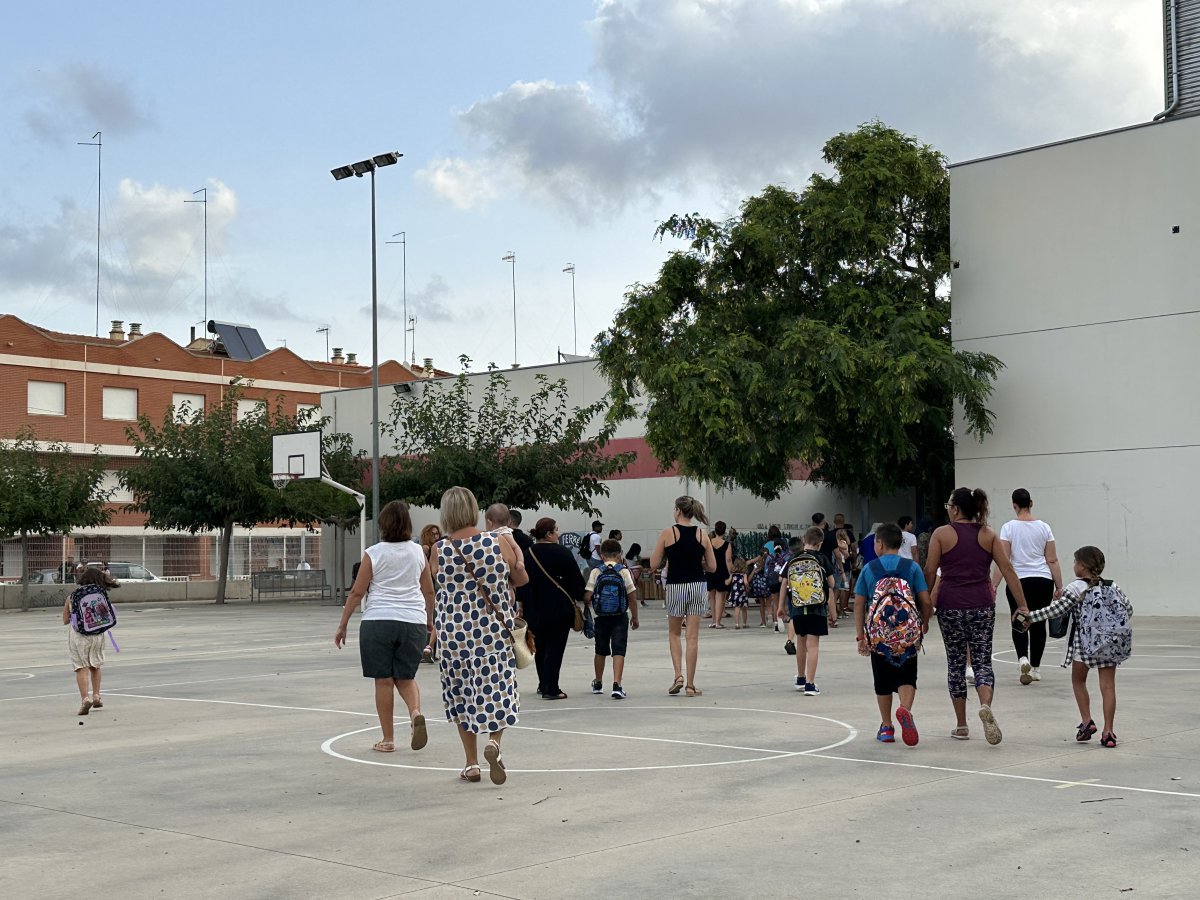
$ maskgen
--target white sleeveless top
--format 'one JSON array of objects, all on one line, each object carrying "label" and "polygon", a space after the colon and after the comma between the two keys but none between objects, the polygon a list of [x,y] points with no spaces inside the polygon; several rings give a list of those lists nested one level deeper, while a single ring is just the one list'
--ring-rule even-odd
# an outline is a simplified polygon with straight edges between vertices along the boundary
[{"label": "white sleeveless top", "polygon": [[420,574],[427,564],[421,545],[411,541],[381,542],[367,548],[366,553],[372,563],[372,579],[363,604],[362,621],[387,620],[423,624],[427,622],[425,601],[420,589]]}]

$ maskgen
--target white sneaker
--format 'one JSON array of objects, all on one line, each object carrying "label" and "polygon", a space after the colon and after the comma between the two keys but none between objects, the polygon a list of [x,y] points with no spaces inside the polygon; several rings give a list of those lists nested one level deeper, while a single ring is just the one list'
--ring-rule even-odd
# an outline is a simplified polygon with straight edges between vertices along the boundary
[{"label": "white sneaker", "polygon": [[968,666],[965,672],[965,680],[968,685],[975,685],[975,678],[974,671],[972,667]]},{"label": "white sneaker", "polygon": [[1027,657],[1021,657],[1019,661],[1019,669],[1020,671],[1019,680],[1022,685],[1029,685],[1033,680],[1031,673],[1032,667]]},{"label": "white sneaker", "polygon": [[1030,673],[1030,680],[1033,682],[1037,682],[1041,680],[1041,676],[1037,667],[1032,667]]}]

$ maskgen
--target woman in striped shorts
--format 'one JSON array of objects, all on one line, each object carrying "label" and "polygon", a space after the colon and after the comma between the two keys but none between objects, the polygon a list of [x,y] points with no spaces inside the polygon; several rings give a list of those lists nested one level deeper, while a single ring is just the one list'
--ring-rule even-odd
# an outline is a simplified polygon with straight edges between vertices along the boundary
[{"label": "woman in striped shorts", "polygon": [[[661,533],[651,558],[651,567],[656,570],[660,569],[665,559],[668,565],[665,604],[668,616],[668,637],[675,678],[669,694],[675,695],[685,688],[688,697],[699,696],[702,692],[694,686],[701,616],[706,612],[708,587],[705,573],[716,570],[715,554],[708,536],[693,520],[707,525],[709,521],[702,504],[689,495],[676,499],[673,513],[675,524]],[[686,681],[683,675],[683,650],[680,633],[686,619],[687,626]]]}]

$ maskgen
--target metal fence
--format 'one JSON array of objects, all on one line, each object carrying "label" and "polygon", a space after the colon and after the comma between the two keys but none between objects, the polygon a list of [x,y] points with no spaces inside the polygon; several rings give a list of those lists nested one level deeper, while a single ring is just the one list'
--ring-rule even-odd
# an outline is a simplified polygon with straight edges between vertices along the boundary
[{"label": "metal fence", "polygon": [[[61,584],[78,563],[104,563],[119,580],[160,580],[175,581],[216,580],[219,570],[219,537],[216,533],[193,535],[168,535],[153,533],[130,535],[84,534],[27,538],[26,552],[19,537],[0,542],[0,581],[20,582],[27,574],[33,584]],[[303,532],[291,535],[258,535],[251,532],[234,535],[231,542],[228,576],[233,579],[247,579],[256,572],[295,569],[305,562],[314,569],[321,567],[321,534]]]}]

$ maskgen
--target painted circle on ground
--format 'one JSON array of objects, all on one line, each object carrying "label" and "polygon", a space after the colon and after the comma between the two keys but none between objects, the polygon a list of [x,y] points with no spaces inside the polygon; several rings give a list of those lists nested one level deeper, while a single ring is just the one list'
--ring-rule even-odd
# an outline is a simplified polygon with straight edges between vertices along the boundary
[{"label": "painted circle on ground", "polygon": [[[672,738],[649,737],[568,730],[549,729],[523,725],[511,726],[508,730],[539,731],[589,737],[639,741],[752,752],[759,755],[744,758],[708,762],[634,766],[570,768],[506,768],[509,773],[537,774],[542,773],[593,773],[649,771],[727,766],[770,761],[826,752],[853,741],[859,732],[852,725],[832,718],[811,714],[771,709],[729,707],[697,707],[692,710],[700,713],[723,712],[757,713],[809,719],[830,724],[846,730],[848,734],[839,740],[819,747],[793,751],[775,750]],[[334,736],[321,744],[321,751],[336,758],[359,764],[438,772],[459,772],[461,767],[444,767],[410,764],[349,756],[334,749],[335,743],[359,734],[378,730],[378,724]],[[523,710],[521,716],[572,711],[627,710],[681,710],[681,706],[624,706],[618,707],[557,707],[550,709]],[[397,725],[408,722],[407,718],[397,719]]]},{"label": "painted circle on ground", "polygon": [[0,672],[0,678],[10,678],[31,679],[35,677],[34,673],[18,672]]},{"label": "painted circle on ground", "polygon": [[[1176,659],[1184,659],[1200,662],[1200,649],[1183,645],[1135,645],[1135,654],[1119,666],[1124,671],[1189,672],[1200,671],[1200,666],[1192,667],[1155,667],[1130,664],[1143,659],[1157,660]],[[1016,649],[1008,649],[993,652],[992,661],[1016,666],[1019,660],[1002,658],[1006,656],[1016,656]],[[1191,654],[1167,654],[1159,653],[1147,654],[1142,651],[1146,649],[1183,649],[1196,651]],[[1061,660],[1062,648],[1058,649],[1056,654],[1050,654],[1051,646],[1047,644],[1047,657],[1058,655],[1053,668],[1061,668],[1057,662]],[[1043,668],[1047,664],[1043,660]]]}]

